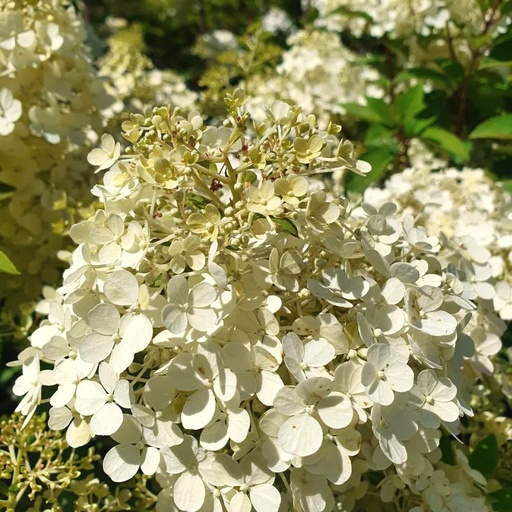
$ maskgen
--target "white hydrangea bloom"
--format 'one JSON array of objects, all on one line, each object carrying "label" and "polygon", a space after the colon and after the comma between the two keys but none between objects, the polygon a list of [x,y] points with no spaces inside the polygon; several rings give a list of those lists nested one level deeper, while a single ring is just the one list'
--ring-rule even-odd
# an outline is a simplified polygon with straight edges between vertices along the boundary
[{"label": "white hydrangea bloom", "polygon": [[[61,0],[40,0],[28,3],[21,0],[3,2],[0,14],[0,59],[2,66],[0,81],[0,182],[12,187],[13,194],[0,205],[0,236],[3,241],[2,248],[15,262],[21,276],[3,275],[0,284],[0,296],[7,310],[20,315],[20,305],[32,302],[39,296],[43,284],[57,285],[63,264],[56,256],[67,245],[64,236],[73,222],[87,210],[91,169],[86,160],[87,153],[94,145],[105,121],[104,110],[114,99],[106,93],[104,81],[99,79],[85,44],[86,32],[79,13],[68,2]],[[23,311],[31,310],[24,306]]]},{"label": "white hydrangea bloom", "polygon": [[100,363],[98,374],[99,372],[100,383],[88,380],[83,380],[77,385],[75,407],[78,412],[86,416],[92,416],[90,422],[90,427],[93,434],[100,435],[110,435],[115,433],[120,427],[123,421],[123,413],[121,407],[129,409],[134,398],[130,395],[131,389],[127,380],[118,380],[118,375],[114,372],[113,368],[105,363]]},{"label": "white hydrangea bloom", "polygon": [[[510,16],[502,16],[490,28],[485,24],[495,13],[492,5],[486,5],[484,12],[477,0],[421,0],[417,1],[393,0],[311,0],[305,5],[315,8],[319,13],[314,22],[315,26],[325,28],[330,31],[341,32],[348,30],[359,37],[366,33],[378,38],[387,37],[394,39],[404,39],[410,48],[415,61],[433,61],[438,58],[449,57],[450,51],[454,51],[460,60],[469,62],[470,56],[467,46],[467,39],[486,32],[492,37],[496,37],[510,26]],[[449,30],[449,45],[444,34]]]},{"label": "white hydrangea bloom", "polygon": [[[492,367],[490,357],[496,354],[502,346],[499,337],[505,329],[505,324],[497,324],[492,318],[492,306],[504,320],[508,320],[508,292],[511,288],[510,277],[506,272],[507,262],[512,246],[510,235],[510,211],[512,202],[509,195],[479,169],[448,169],[437,172],[431,171],[429,165],[424,164],[406,170],[390,178],[382,191],[369,188],[365,193],[365,199],[376,208],[389,201],[394,201],[404,213],[418,216],[419,224],[440,239],[444,238],[446,247],[437,251],[438,257],[447,267],[447,271],[435,277],[422,271],[422,288],[430,291],[418,300],[409,294],[410,313],[415,327],[430,335],[452,336],[456,328],[455,319],[434,308],[440,297],[435,289],[440,285],[433,281],[440,279],[453,294],[451,301],[467,300],[477,304],[477,314],[470,320],[478,353],[470,364],[480,372],[488,373]],[[426,355],[427,347],[419,336],[418,341],[423,348],[416,348]],[[488,334],[484,335],[478,326],[485,326]]]},{"label": "white hydrangea bloom", "polygon": [[394,399],[394,391],[401,392],[409,391],[413,387],[414,374],[411,368],[406,364],[399,362],[393,362],[390,349],[387,345],[375,343],[369,348],[367,354],[367,362],[362,366],[361,382],[365,388],[368,397],[375,403],[383,405],[390,405]]},{"label": "white hydrangea bloom", "polygon": [[[393,494],[395,475],[428,504],[436,467],[441,424],[456,433],[460,416],[473,414],[465,395],[477,372],[461,371],[475,357],[475,367],[484,364],[495,347],[478,333],[479,322],[499,337],[500,326],[482,306],[470,273],[451,259],[451,240],[419,223],[399,201],[366,201],[360,209],[333,195],[315,175],[341,166],[358,173],[366,167],[355,160],[351,143],[333,140],[338,127],[323,128],[313,115],[304,116],[298,107],[277,101],[267,109],[264,124],[251,124],[242,90],[227,97],[229,116],[220,130],[207,127],[197,111],[186,116],[179,109],[155,108],[148,117],[134,116],[125,130],[136,147],[119,155],[94,192],[102,204],[95,214],[70,229],[76,246],[60,287],[45,306],[49,314],[32,336],[32,346],[19,356],[22,371],[14,392],[23,397],[18,410],[30,416],[41,401],[42,387],[50,388],[50,427],[64,430],[72,446],[86,445],[93,436],[108,435],[117,443],[103,458],[104,471],[116,482],[124,482],[139,472],[155,477],[162,487],[156,510],[196,511],[231,510],[332,510],[336,502],[356,503],[367,491],[366,472],[386,470],[390,478],[383,494]],[[101,168],[116,148],[109,137],[92,159]],[[463,259],[482,266],[482,252],[466,238]],[[457,490],[455,478],[445,486]]]},{"label": "white hydrangea bloom", "polygon": [[457,389],[450,380],[444,377],[438,377],[434,370],[423,370],[417,377],[417,381],[415,386],[411,391],[417,400],[418,414],[419,419],[425,428],[439,428],[440,421],[451,422],[455,421],[459,415],[459,409],[454,400],[457,393]]},{"label": "white hydrangea bloom", "polygon": [[242,85],[253,94],[248,103],[258,119],[264,117],[264,105],[272,103],[275,99],[295,102],[302,105],[306,110],[328,119],[332,115],[344,114],[343,102],[363,103],[366,93],[381,97],[383,93],[381,89],[375,85],[379,74],[369,67],[357,64],[357,55],[343,45],[337,35],[321,30],[302,30],[291,34],[287,41],[289,49],[283,53],[282,62],[270,76],[255,76]]}]

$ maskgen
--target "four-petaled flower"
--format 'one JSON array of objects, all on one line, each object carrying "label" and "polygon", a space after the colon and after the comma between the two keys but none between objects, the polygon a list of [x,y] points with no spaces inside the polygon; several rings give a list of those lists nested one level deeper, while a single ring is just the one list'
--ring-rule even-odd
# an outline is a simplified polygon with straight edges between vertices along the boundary
[{"label": "four-petaled flower", "polygon": [[169,303],[162,309],[162,319],[164,324],[169,331],[174,334],[180,334],[186,331],[189,327],[205,333],[217,325],[218,321],[217,315],[212,308],[212,303],[217,299],[217,293],[213,285],[205,281],[200,282],[190,287],[189,282],[184,276],[179,275],[172,277],[167,286],[167,294]]}]

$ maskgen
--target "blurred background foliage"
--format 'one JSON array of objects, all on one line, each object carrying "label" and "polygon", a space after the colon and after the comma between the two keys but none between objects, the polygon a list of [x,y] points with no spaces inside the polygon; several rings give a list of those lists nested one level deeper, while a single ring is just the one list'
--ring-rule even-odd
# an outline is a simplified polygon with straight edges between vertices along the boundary
[{"label": "blurred background foliage", "polygon": [[[382,181],[389,172],[395,172],[407,162],[407,148],[411,139],[419,138],[454,164],[485,168],[512,189],[512,117],[507,113],[512,111],[512,33],[507,31],[495,37],[492,33],[492,27],[512,10],[512,2],[499,0],[481,0],[479,4],[488,21],[479,33],[466,37],[464,53],[459,55],[457,48],[449,47],[449,56],[412,64],[410,41],[385,34],[379,38],[368,33],[355,34],[349,29],[338,33],[342,44],[359,56],[361,65],[367,65],[379,72],[379,84],[386,92],[384,99],[369,98],[366,108],[360,105],[344,105],[347,113],[341,120],[346,137],[361,143],[361,157],[369,160],[375,166],[369,181],[356,180],[348,186],[358,192],[372,181]],[[209,106],[213,116],[216,112],[215,103],[221,104],[225,92],[254,75],[276,67],[280,62],[280,56],[287,48],[286,34],[277,31],[273,34],[261,32],[261,19],[272,7],[286,12],[293,29],[303,29],[314,23],[318,13],[308,2],[297,0],[200,0],[196,1],[174,0],[90,1],[84,0],[82,6],[84,17],[93,29],[96,52],[101,53],[105,48],[97,41],[104,41],[110,33],[107,19],[122,18],[141,29],[147,55],[157,68],[178,70],[192,90],[203,91],[203,103]],[[234,35],[239,45],[236,49],[216,52],[212,41],[204,38],[214,31],[227,31]],[[428,52],[434,39],[447,39],[450,47],[450,31],[423,37],[416,42]],[[352,16],[370,20],[371,13],[355,12]],[[209,56],[204,50],[204,44],[213,46]]]},{"label": "blurred background foliage", "polygon": [[84,0],[83,5],[85,18],[91,25],[101,39],[109,35],[104,22],[109,17],[125,18],[129,24],[134,23],[140,25],[143,31],[147,54],[157,67],[179,69],[181,73],[189,77],[191,84],[196,84],[204,69],[204,63],[193,51],[195,44],[200,37],[215,30],[227,30],[238,36],[244,35],[251,26],[261,20],[262,16],[273,6],[286,11],[299,25],[303,17],[300,0],[179,0],[134,0],[122,1],[118,0],[92,1]]}]

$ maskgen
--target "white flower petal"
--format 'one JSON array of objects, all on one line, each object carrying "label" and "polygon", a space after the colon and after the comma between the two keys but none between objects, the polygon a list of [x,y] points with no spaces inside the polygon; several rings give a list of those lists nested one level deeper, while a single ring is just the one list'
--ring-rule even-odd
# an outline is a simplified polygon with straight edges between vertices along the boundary
[{"label": "white flower petal", "polygon": [[202,506],[204,502],[206,493],[203,481],[198,475],[193,475],[188,472],[184,472],[174,484],[174,501],[176,505],[180,510],[190,512],[197,512]]},{"label": "white flower petal", "polygon": [[407,451],[405,447],[395,436],[392,436],[388,438],[379,438],[379,443],[382,450],[386,457],[392,462],[396,464],[404,464],[407,460]]},{"label": "white flower petal", "polygon": [[75,396],[76,385],[73,383],[69,384],[61,385],[60,384],[57,390],[50,398],[50,403],[53,407],[57,407],[57,408],[66,406],[71,400]]},{"label": "white flower petal", "polygon": [[321,399],[326,397],[332,391],[332,381],[325,377],[311,377],[297,384],[295,392],[307,403],[312,404],[317,402]]},{"label": "white flower petal", "polygon": [[96,333],[104,335],[111,335],[117,333],[120,323],[120,314],[115,306],[103,303],[95,306],[90,310],[87,316],[88,322],[89,324]]},{"label": "white flower petal", "polygon": [[136,446],[124,444],[113,447],[106,455],[103,461],[103,468],[106,474],[115,482],[124,482],[135,476],[139,468],[141,460],[141,455],[140,451]]},{"label": "white flower petal", "polygon": [[441,310],[428,312],[424,318],[417,321],[414,325],[416,328],[424,332],[433,336],[444,336],[452,334],[455,332],[457,325],[456,319],[450,314]]},{"label": "white flower petal", "polygon": [[167,292],[168,300],[173,304],[184,304],[188,301],[189,291],[189,287],[188,282],[186,278],[182,276],[173,276],[170,280],[167,286]]},{"label": "white flower petal", "polygon": [[262,484],[250,488],[249,493],[249,497],[256,512],[278,512],[281,502],[281,494],[275,487],[269,484]]},{"label": "white flower petal", "polygon": [[331,394],[320,401],[317,405],[316,410],[322,421],[329,427],[336,429],[343,428],[349,425],[352,420],[354,413],[350,399],[341,393],[333,392]]},{"label": "white flower petal", "polygon": [[108,394],[111,394],[114,390],[118,381],[118,374],[113,370],[111,366],[104,362],[99,364],[98,373],[100,378],[100,382]]},{"label": "white flower petal", "polygon": [[304,357],[304,346],[302,342],[295,332],[291,332],[282,337],[282,346],[284,354],[288,357],[293,359],[298,362],[302,361]]},{"label": "white flower petal", "polygon": [[154,447],[146,447],[143,451],[141,458],[142,460],[141,465],[141,469],[144,475],[153,475],[156,471],[160,462],[160,453],[158,449]]},{"label": "white flower petal", "polygon": [[411,368],[405,364],[399,363],[392,363],[384,372],[387,381],[393,390],[400,392],[408,391],[412,388],[414,381],[414,374]]},{"label": "white flower petal", "polygon": [[377,379],[366,388],[366,392],[369,398],[374,402],[383,405],[389,405],[393,402],[394,398],[394,394],[392,388],[387,382]]},{"label": "white flower petal", "polygon": [[96,148],[89,152],[87,156],[87,160],[91,165],[96,166],[100,166],[108,160],[108,156],[102,148]]},{"label": "white flower petal", "polygon": [[245,409],[239,409],[234,411],[229,411],[228,416],[228,432],[230,439],[237,443],[242,443],[245,439],[249,431],[250,425],[250,417],[248,413]]},{"label": "white flower petal", "polygon": [[183,333],[186,329],[188,324],[187,316],[185,312],[178,307],[173,304],[167,304],[162,310],[161,317],[162,315],[162,321],[165,326],[171,333],[175,334],[179,334]]},{"label": "white flower petal", "polygon": [[48,425],[52,430],[62,430],[68,426],[72,419],[72,414],[70,410],[66,407],[52,407],[49,412],[49,416]]},{"label": "white flower petal", "polygon": [[308,414],[304,412],[290,418],[281,425],[278,436],[278,442],[281,448],[286,452],[292,455],[304,457],[316,453],[320,448],[322,444],[323,436],[322,428],[318,422]]},{"label": "white flower petal", "polygon": [[329,342],[322,338],[309,341],[304,348],[304,362],[310,367],[319,367],[327,365],[335,356],[335,351],[333,346]]},{"label": "white flower petal", "polygon": [[415,283],[420,277],[419,271],[412,265],[408,263],[402,262],[396,262],[391,265],[390,270],[391,277],[396,278],[403,283]]},{"label": "white flower petal", "polygon": [[74,418],[70,424],[66,432],[66,440],[70,447],[77,448],[86,445],[90,440],[92,436],[88,422],[79,418]]},{"label": "white flower petal", "polygon": [[91,419],[90,424],[90,428],[93,433],[97,435],[110,435],[115,433],[121,425],[123,421],[123,415],[121,409],[114,403],[105,403],[100,410],[95,413]]},{"label": "white flower petal", "polygon": [[114,390],[114,399],[117,404],[124,408],[130,408],[134,402],[133,392],[130,383],[126,380],[120,380],[117,384]]},{"label": "white flower petal", "polygon": [[229,401],[234,397],[237,390],[237,381],[236,374],[229,369],[224,369],[226,370],[220,372],[218,376],[213,383],[213,389],[217,397],[221,400],[225,402]]},{"label": "white flower petal", "polygon": [[196,392],[188,398],[183,408],[181,416],[182,426],[186,429],[197,430],[205,427],[212,419],[215,413],[216,407],[215,399],[212,391],[208,389],[203,389]]},{"label": "white flower petal", "polygon": [[116,441],[122,444],[134,444],[139,443],[142,438],[142,427],[135,418],[127,414],[123,414],[123,422],[121,426],[111,437]]},{"label": "white flower petal", "polygon": [[109,275],[104,285],[104,292],[107,299],[113,304],[123,306],[128,306],[133,304],[137,301],[139,290],[139,285],[134,275],[125,270],[116,270]]},{"label": "white flower petal", "polygon": [[77,387],[75,406],[77,411],[81,414],[88,416],[96,413],[105,403],[107,396],[106,392],[100,384],[94,381],[84,380],[79,383]]},{"label": "white flower petal", "polygon": [[213,451],[217,451],[222,449],[226,445],[229,440],[228,429],[227,425],[225,421],[218,421],[210,425],[205,428],[202,433],[200,439],[200,444],[206,449]]},{"label": "white flower petal", "polygon": [[302,398],[298,396],[293,386],[283,386],[277,393],[273,402],[273,404],[276,410],[281,413],[290,416],[297,414],[305,409],[306,404]]},{"label": "white flower petal", "polygon": [[389,346],[381,343],[375,343],[369,347],[367,357],[367,361],[373,365],[377,371],[382,370],[386,365],[390,363],[391,356],[390,355],[390,351]]},{"label": "white flower petal", "polygon": [[276,373],[264,370],[259,373],[258,389],[256,392],[257,397],[264,405],[269,406],[273,405],[273,403],[278,392],[284,385],[282,380],[280,376]]},{"label": "white flower petal", "polygon": [[384,298],[388,304],[396,305],[403,299],[405,292],[405,287],[403,283],[398,279],[396,277],[392,277],[386,281],[382,288],[381,292]]},{"label": "white flower petal", "polygon": [[153,328],[150,320],[143,314],[133,314],[127,313],[121,320],[119,332],[122,338],[122,345],[125,350],[134,354],[139,352],[145,349],[151,341],[153,334]]},{"label": "white flower petal", "polygon": [[188,321],[193,328],[197,330],[202,332],[206,332],[214,328],[218,323],[217,319],[217,315],[213,309],[201,308],[203,309],[195,309],[187,314]]},{"label": "white flower petal", "polygon": [[192,307],[197,308],[203,308],[211,305],[215,301],[217,294],[214,287],[209,283],[205,282],[201,282],[193,287],[190,291],[189,297],[189,301]]},{"label": "white flower petal", "polygon": [[113,367],[114,371],[120,374],[127,369],[134,359],[134,354],[130,351],[125,350],[125,348],[122,343],[120,344],[115,344],[112,350],[111,355],[109,359],[109,364]]}]

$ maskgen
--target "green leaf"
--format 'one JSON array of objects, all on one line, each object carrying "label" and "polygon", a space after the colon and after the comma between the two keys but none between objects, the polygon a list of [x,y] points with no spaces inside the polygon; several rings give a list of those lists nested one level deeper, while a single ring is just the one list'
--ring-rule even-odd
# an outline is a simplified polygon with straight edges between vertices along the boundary
[{"label": "green leaf", "polygon": [[357,118],[371,123],[376,122],[380,122],[381,120],[380,116],[370,108],[367,106],[360,105],[356,103],[342,103],[341,105],[345,110],[349,114]]},{"label": "green leaf", "polygon": [[492,502],[492,508],[493,512],[510,512],[512,509],[512,488],[508,487],[510,488],[505,488],[495,491],[489,493],[488,496]]},{"label": "green leaf", "polygon": [[389,128],[381,124],[374,124],[369,127],[366,133],[364,141],[364,145],[367,150],[384,148],[395,155],[398,150],[398,145],[395,136],[395,130]]},{"label": "green leaf", "polygon": [[465,70],[463,66],[458,62],[453,61],[450,59],[439,59],[435,61],[442,70],[447,77],[453,84],[460,85],[464,78],[465,74]]},{"label": "green leaf", "polygon": [[424,131],[427,128],[436,122],[437,118],[434,116],[429,118],[421,119],[415,118],[408,120],[404,123],[404,135],[407,137],[419,137]]},{"label": "green leaf", "polygon": [[242,176],[242,180],[244,183],[248,183],[250,184],[254,183],[257,179],[257,177],[255,173],[251,170],[246,170],[248,171],[243,171]]},{"label": "green leaf", "polygon": [[510,1],[503,3],[500,9],[500,12],[503,16],[508,14],[512,12],[512,1],[508,0]]},{"label": "green leaf", "polygon": [[276,224],[283,228],[286,232],[296,237],[298,237],[298,231],[296,227],[293,222],[286,218],[279,218],[271,216],[271,220]]},{"label": "green leaf", "polygon": [[412,68],[399,72],[395,78],[395,81],[399,81],[408,80],[412,78],[416,79],[425,80],[429,80],[435,82],[444,87],[448,87],[451,85],[449,79],[442,73],[431,69],[421,68]]},{"label": "green leaf", "polygon": [[368,107],[379,116],[380,121],[387,125],[392,125],[391,113],[389,105],[383,100],[379,98],[368,97],[366,98]]},{"label": "green leaf", "polygon": [[512,114],[505,114],[488,119],[479,125],[470,133],[469,138],[472,139],[488,138],[501,139],[512,139]]},{"label": "green leaf", "polygon": [[206,207],[211,201],[204,197],[197,194],[195,194],[191,193],[187,195],[187,202],[189,205],[201,210],[202,209]]},{"label": "green leaf", "polygon": [[365,479],[369,479],[367,480],[372,484],[377,487],[380,482],[385,478],[384,474],[382,472],[374,471],[369,471],[365,473]]},{"label": "green leaf", "polygon": [[447,130],[437,127],[430,127],[423,131],[420,138],[429,141],[433,142],[452,155],[457,157],[463,160],[467,160],[469,157],[469,151],[463,141]]},{"label": "green leaf", "polygon": [[20,273],[12,262],[3,251],[0,250],[0,272],[8,273],[10,274],[19,275]]},{"label": "green leaf", "polygon": [[442,455],[441,460],[445,463],[451,465],[455,465],[456,461],[452,443],[450,437],[446,435],[442,435],[439,445]]},{"label": "green leaf", "polygon": [[490,58],[495,59],[501,61],[506,61],[510,60],[512,49],[512,39],[509,39],[494,45],[489,55]]},{"label": "green leaf", "polygon": [[398,95],[393,104],[394,113],[398,116],[398,120],[402,125],[408,120],[412,119],[425,108],[423,85],[418,85],[413,87]]},{"label": "green leaf", "polygon": [[503,68],[505,66],[511,66],[512,64],[512,60],[500,60],[494,59],[490,57],[484,57],[481,62],[479,66],[479,70],[491,69],[495,67]]},{"label": "green leaf", "polygon": [[489,0],[477,0],[477,2],[479,6],[482,13],[485,14],[487,10],[489,7]]},{"label": "green leaf", "polygon": [[14,193],[16,189],[16,188],[12,186],[5,183],[0,183],[0,201],[10,198]]},{"label": "green leaf", "polygon": [[369,22],[373,22],[373,18],[367,13],[363,11],[353,10],[350,9],[345,7],[339,7],[329,12],[329,15],[336,14],[342,14],[348,17],[352,17],[357,18],[357,17],[362,18]]},{"label": "green leaf", "polygon": [[472,48],[476,50],[482,48],[490,43],[493,37],[493,33],[486,33],[484,34],[483,34],[471,37],[468,38],[468,41]]},{"label": "green leaf", "polygon": [[372,170],[367,175],[362,176],[351,173],[347,177],[346,187],[348,191],[359,193],[363,192],[369,185],[384,178],[389,165],[394,161],[395,154],[387,149],[380,148],[371,150],[361,155],[361,159],[368,162],[372,165]]},{"label": "green leaf", "polygon": [[6,483],[0,481],[0,494],[1,494],[7,498],[8,496],[9,498],[9,489]]},{"label": "green leaf", "polygon": [[492,434],[482,439],[476,446],[469,457],[469,465],[487,477],[487,476],[491,475],[497,466],[498,462],[498,447],[496,437]]},{"label": "green leaf", "polygon": [[509,193],[512,194],[512,179],[508,179],[506,180],[501,181],[503,189]]},{"label": "green leaf", "polygon": [[23,367],[19,366],[17,367],[8,367],[1,372],[0,373],[0,385],[5,386],[16,374],[21,373]]}]

